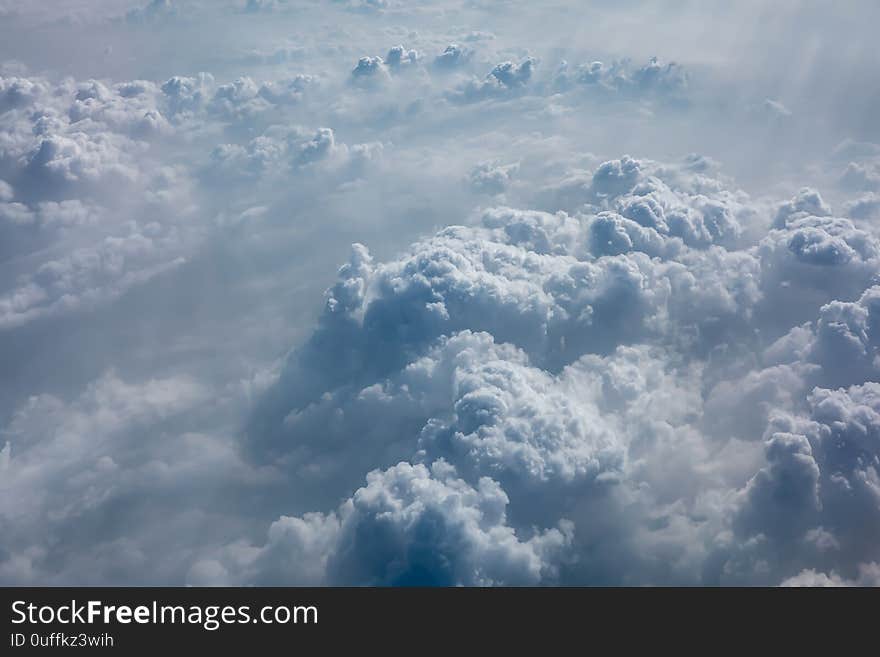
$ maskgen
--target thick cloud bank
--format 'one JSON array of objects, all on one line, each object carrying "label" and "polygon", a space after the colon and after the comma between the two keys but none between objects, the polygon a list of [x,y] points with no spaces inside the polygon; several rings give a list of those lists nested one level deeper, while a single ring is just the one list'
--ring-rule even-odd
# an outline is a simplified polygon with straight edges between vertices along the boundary
[{"label": "thick cloud bank", "polygon": [[867,586],[880,584],[880,102],[876,54],[877,2],[857,2],[845,13],[818,3],[685,3],[659,11],[648,2],[529,3],[248,0],[192,2],[110,0],[39,3],[0,0],[0,583],[17,585],[113,584],[272,585],[716,585]]},{"label": "thick cloud bank", "polygon": [[880,288],[871,286],[880,266],[877,238],[833,213],[814,190],[805,190],[776,209],[755,207],[745,194],[693,170],[692,160],[674,168],[625,157],[599,165],[591,176],[548,188],[544,198],[568,211],[487,209],[469,225],[447,227],[397,259],[379,264],[358,244],[327,295],[321,322],[307,345],[291,355],[248,430],[251,450],[283,460],[302,490],[356,491],[335,510],[282,518],[272,525],[266,542],[244,563],[222,563],[231,581],[272,580],[336,584],[479,583],[771,584],[799,582],[822,571],[829,581],[857,580],[876,566],[880,541],[880,391],[879,387]]}]

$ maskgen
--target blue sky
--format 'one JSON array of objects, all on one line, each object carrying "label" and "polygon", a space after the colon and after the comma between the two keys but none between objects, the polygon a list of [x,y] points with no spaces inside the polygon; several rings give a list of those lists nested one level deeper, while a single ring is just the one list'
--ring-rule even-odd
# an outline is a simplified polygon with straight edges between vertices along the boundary
[{"label": "blue sky", "polygon": [[630,585],[873,584],[880,582],[880,91],[875,2],[624,2],[170,1],[0,0],[0,582],[6,584]]}]

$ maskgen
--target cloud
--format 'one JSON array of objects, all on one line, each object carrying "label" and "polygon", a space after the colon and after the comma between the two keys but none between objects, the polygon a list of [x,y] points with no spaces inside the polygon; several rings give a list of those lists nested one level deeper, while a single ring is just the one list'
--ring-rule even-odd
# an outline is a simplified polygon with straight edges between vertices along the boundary
[{"label": "cloud", "polygon": [[503,97],[517,93],[526,87],[530,81],[537,63],[536,59],[529,57],[518,63],[507,61],[497,64],[483,80],[474,79],[460,86],[449,94],[450,101],[464,103],[479,102],[491,98]]},{"label": "cloud", "polygon": [[227,184],[249,184],[255,180],[270,181],[282,178],[291,171],[299,171],[302,176],[310,174],[326,176],[322,183],[340,184],[359,177],[382,156],[382,143],[372,143],[348,145],[337,141],[333,130],[325,127],[312,130],[297,126],[289,127],[273,126],[263,134],[252,139],[243,145],[234,143],[217,145],[212,151],[210,163],[206,170],[206,175],[221,179]]},{"label": "cloud", "polygon": [[92,247],[79,249],[59,259],[46,262],[30,277],[23,280],[12,291],[0,296],[0,329],[20,326],[36,318],[48,317],[84,308],[121,295],[125,290],[183,262],[183,257],[176,254],[179,239],[174,230],[163,231],[154,225],[155,234],[135,232],[120,238],[108,237]]},{"label": "cloud", "polygon": [[880,567],[875,563],[860,566],[859,578],[852,580],[845,580],[835,573],[827,574],[810,569],[806,569],[796,576],[786,580],[782,585],[788,587],[837,587],[848,586],[875,587],[880,585]]},{"label": "cloud", "polygon": [[498,194],[503,193],[510,183],[518,168],[518,164],[511,164],[503,165],[497,162],[483,162],[474,167],[468,174],[468,184],[477,191],[489,194]]},{"label": "cloud", "polygon": [[161,87],[162,93],[168,98],[170,114],[178,114],[184,112],[190,112],[200,109],[206,100],[210,89],[214,83],[214,78],[209,74],[203,73],[196,77],[188,77],[174,76],[165,81]]},{"label": "cloud", "polygon": [[[253,453],[281,460],[296,472],[302,495],[327,499],[357,485],[359,473],[374,468],[366,489],[387,487],[389,468],[418,468],[442,461],[472,486],[488,477],[505,492],[508,522],[517,535],[538,524],[571,523],[571,535],[553,568],[567,582],[669,581],[715,583],[780,582],[812,564],[850,572],[873,555],[856,526],[875,525],[868,483],[875,477],[872,446],[842,467],[829,463],[831,444],[820,425],[842,426],[839,419],[824,419],[834,386],[854,384],[843,404],[862,403],[873,376],[873,287],[853,302],[832,301],[844,289],[856,294],[878,270],[875,240],[847,220],[834,217],[815,192],[803,192],[774,215],[688,163],[675,167],[625,158],[600,164],[577,188],[583,202],[574,214],[492,208],[467,226],[447,227],[397,260],[379,264],[359,245],[327,296],[323,317],[309,342],[290,356],[278,382],[256,410],[248,432]],[[382,557],[334,576],[332,556],[305,581],[400,583],[377,566],[402,557]],[[751,348],[757,326],[771,334],[785,324],[791,332],[751,361],[712,364],[724,349]],[[798,327],[794,316],[769,314],[779,277],[790,281],[787,294],[819,317],[814,325]],[[375,550],[341,531],[330,542],[329,554],[366,555]],[[317,522],[322,533],[345,525],[346,510],[331,515],[300,515],[293,524]],[[682,440],[689,445],[676,485],[668,481],[668,456]],[[750,457],[726,467],[711,456],[714,449],[738,449]],[[752,243],[743,226],[763,215],[767,236]],[[653,549],[677,553],[674,570],[659,569]],[[840,502],[832,490],[857,490],[865,502]],[[296,554],[322,541],[302,536],[290,549]],[[609,535],[597,537],[584,523],[599,518]],[[698,361],[669,365],[672,353],[688,353]],[[596,550],[591,564],[577,561],[586,544]],[[417,538],[407,536],[394,554],[414,549]],[[443,575],[442,583],[474,583],[479,580]],[[763,455],[744,446],[749,441],[763,447]],[[666,519],[650,530],[656,512]],[[485,567],[471,564],[473,579]],[[347,440],[360,430],[357,446]]]},{"label": "cloud", "polygon": [[[5,329],[19,327],[36,320],[89,310],[119,298],[128,291],[185,262],[204,237],[207,220],[193,221],[197,208],[193,187],[195,170],[162,161],[173,138],[200,140],[201,130],[219,130],[222,124],[250,122],[255,115],[298,103],[315,78],[304,74],[261,83],[245,76],[219,86],[209,73],[190,77],[173,76],[160,84],[139,79],[114,83],[99,80],[54,82],[41,78],[1,78],[6,111],[2,114],[3,138],[0,142],[0,166],[4,173],[0,214],[4,235],[4,257],[42,253],[42,257],[24,270],[12,269],[8,284],[0,293],[0,324]],[[343,144],[342,165],[356,169],[363,158],[357,146],[350,152]],[[332,131],[330,148],[322,149],[317,141],[298,157],[316,160],[332,151]]]},{"label": "cloud", "polygon": [[772,99],[765,99],[761,104],[754,108],[754,112],[757,114],[761,114],[771,119],[781,121],[786,119],[792,115],[792,112],[783,104],[780,101]]},{"label": "cloud", "polygon": [[391,48],[386,56],[385,61],[391,69],[399,68],[405,66],[414,64],[419,60],[420,56],[416,50],[406,48],[402,45],[396,45]]},{"label": "cloud", "polygon": [[[210,523],[204,514],[179,506],[181,496],[204,493],[221,485],[222,478],[244,482],[254,476],[236,456],[234,445],[226,438],[170,429],[180,418],[194,418],[200,406],[211,405],[209,389],[186,376],[132,383],[109,371],[69,403],[47,394],[33,397],[17,412],[3,434],[0,521],[4,528],[0,552],[0,577],[11,583],[84,583],[110,579],[140,582],[183,578],[169,562],[147,577],[140,568],[147,563],[156,564],[160,554],[178,553],[172,558],[184,563],[187,543],[195,538],[184,528],[187,523]],[[180,529],[174,538],[165,535],[161,545],[150,538],[156,513],[163,517],[162,524]],[[60,544],[53,538],[59,534],[67,538]]]},{"label": "cloud", "polygon": [[768,9],[713,8],[711,35],[703,5],[650,13],[640,2],[596,12],[595,7],[376,2],[140,2],[61,0],[0,11],[0,361],[0,582],[15,584],[873,585],[877,581],[880,245],[875,224],[878,163],[872,3],[861,2],[845,15],[821,7]]},{"label": "cloud", "polygon": [[862,164],[850,162],[844,171],[841,175],[840,184],[846,188],[861,191],[875,191],[880,189],[880,165],[876,164]]},{"label": "cloud", "polygon": [[245,12],[250,13],[270,12],[279,8],[283,8],[286,3],[286,0],[246,0],[244,8]]},{"label": "cloud", "polygon": [[874,236],[858,228],[849,219],[807,214],[787,222],[784,229],[773,229],[760,243],[758,247],[764,273],[762,280],[768,304],[773,304],[777,313],[786,308],[789,320],[807,321],[819,306],[834,299],[854,299],[872,282],[877,270],[880,246]]},{"label": "cloud", "polygon": [[27,78],[10,77],[0,79],[0,97],[2,97],[2,105],[0,105],[0,109],[4,112],[24,106],[27,106],[46,92],[44,85],[39,81],[35,82]]},{"label": "cloud", "polygon": [[780,206],[774,221],[774,227],[781,228],[785,226],[790,219],[813,216],[822,217],[830,216],[832,213],[830,208],[824,201],[818,191],[810,188],[802,188],[795,197]]},{"label": "cloud", "polygon": [[148,4],[143,7],[130,10],[126,15],[126,20],[135,24],[143,23],[152,21],[165,20],[172,18],[177,15],[177,9],[172,0],[151,0]]},{"label": "cloud", "polygon": [[351,73],[351,77],[354,82],[363,84],[368,82],[374,84],[378,81],[388,80],[390,76],[388,69],[383,59],[380,57],[365,56],[360,58]]},{"label": "cloud", "polygon": [[464,65],[472,58],[472,52],[456,44],[449,44],[444,48],[443,52],[436,56],[433,61],[435,67],[442,69],[454,69]]},{"label": "cloud", "polygon": [[300,517],[282,517],[269,528],[267,544],[249,553],[244,563],[232,561],[229,567],[262,581],[286,581],[325,584],[394,585],[398,586],[453,585],[483,586],[501,583],[524,585],[553,582],[557,575],[556,561],[570,539],[570,526],[567,522],[522,541],[505,521],[506,494],[495,481],[483,477],[474,487],[457,478],[455,468],[440,459],[429,467],[402,463],[382,471],[370,472],[366,483],[332,515],[310,514]]},{"label": "cloud", "polygon": [[556,87],[564,90],[577,89],[604,99],[662,98],[667,100],[684,101],[687,97],[689,89],[689,75],[682,66],[674,62],[665,63],[653,56],[646,64],[635,68],[630,60],[615,61],[608,65],[600,61],[595,61],[572,67],[563,59],[556,72],[554,82]]},{"label": "cloud", "polygon": [[[750,568],[759,560],[787,569],[803,564],[804,572],[785,583],[803,582],[812,585],[834,579],[816,575],[810,581],[808,563],[833,571],[843,570],[849,578],[864,570],[874,557],[878,528],[876,470],[870,463],[876,459],[875,433],[878,390],[874,382],[837,390],[816,388],[807,397],[809,412],[804,416],[777,415],[770,420],[766,445],[769,465],[754,476],[742,493],[742,499],[736,512],[734,526],[743,537],[743,550]],[[755,578],[753,572],[741,576]]]},{"label": "cloud", "polygon": [[875,217],[880,211],[880,194],[871,193],[862,196],[855,201],[849,202],[845,205],[846,215],[854,219],[859,219],[863,220]]},{"label": "cloud", "polygon": [[[137,80],[113,85],[95,80],[79,83],[67,79],[53,86],[49,81],[38,78],[26,85],[14,81],[10,88],[27,87],[32,93],[17,93],[13,108],[2,115],[6,138],[0,148],[0,161],[9,181],[1,210],[8,247],[3,256],[41,254],[27,269],[17,271],[0,295],[0,322],[4,329],[19,327],[40,318],[53,317],[93,307],[116,298],[131,288],[184,261],[195,229],[177,224],[187,219],[191,210],[186,205],[186,177],[177,169],[173,180],[164,174],[171,169],[156,163],[150,152],[151,144],[173,134],[175,127],[171,119],[173,108],[163,103],[165,95],[155,83]],[[185,83],[163,87],[183,90]],[[174,208],[176,216],[166,217],[167,209]]]}]

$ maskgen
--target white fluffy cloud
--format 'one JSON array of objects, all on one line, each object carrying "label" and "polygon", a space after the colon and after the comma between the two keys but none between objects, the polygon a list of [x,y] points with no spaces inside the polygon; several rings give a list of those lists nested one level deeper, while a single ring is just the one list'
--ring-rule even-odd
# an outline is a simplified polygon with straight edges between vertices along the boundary
[{"label": "white fluffy cloud", "polygon": [[[584,202],[573,215],[497,208],[485,211],[474,225],[446,228],[396,261],[379,264],[359,245],[328,295],[323,317],[310,342],[292,357],[252,423],[249,436],[257,452],[274,454],[319,489],[344,491],[356,485],[358,471],[374,467],[367,490],[387,480],[377,473],[405,458],[415,466],[444,460],[466,481],[494,480],[506,494],[513,531],[526,532],[540,522],[572,523],[569,547],[556,553],[554,567],[572,581],[730,583],[777,583],[811,566],[852,573],[876,557],[870,527],[877,526],[876,439],[866,437],[845,465],[829,462],[849,438],[842,419],[872,413],[863,401],[876,375],[871,315],[874,287],[852,302],[835,301],[838,295],[857,295],[878,271],[876,238],[835,217],[816,194],[803,192],[776,212],[750,204],[747,197],[684,166],[677,168],[626,159],[601,164],[579,191]],[[817,319],[815,325],[797,326],[797,316],[772,313],[781,290]],[[332,541],[331,553],[374,553],[343,533]],[[597,517],[610,524],[622,503],[630,509],[606,535],[595,536],[588,524]],[[628,572],[616,572],[611,540],[629,555]],[[741,450],[743,462],[728,465],[711,455],[719,450]],[[661,570],[657,549],[678,554],[675,572]],[[760,334],[775,335],[783,325],[792,330],[762,352]],[[838,417],[823,420],[839,437],[831,441],[816,423],[833,408]],[[581,563],[579,554],[588,544],[598,552],[597,563]],[[767,236],[751,239],[745,223],[763,223]],[[307,535],[289,548],[298,554],[314,541]],[[351,581],[389,583],[388,579],[351,574]],[[856,385],[845,394],[813,385]],[[665,459],[687,445],[674,466]],[[259,554],[275,553],[272,538]],[[764,456],[747,445],[764,442]],[[474,583],[461,575],[443,582]],[[846,502],[833,491],[850,490]],[[739,357],[725,362],[725,350]]]},{"label": "white fluffy cloud", "polygon": [[576,88],[604,97],[611,98],[657,97],[666,100],[686,101],[688,86],[688,76],[682,66],[673,62],[665,63],[653,56],[644,66],[635,67],[626,60],[607,65],[600,61],[596,61],[571,67],[565,60],[561,63],[556,74],[555,84],[563,89]]},{"label": "white fluffy cloud", "polygon": [[[615,8],[460,2],[361,2],[60,0],[50,5],[0,1],[0,356],[0,582],[19,584],[689,584],[876,585],[880,551],[880,240],[877,230],[880,155],[873,56],[877,3],[860,2],[847,14],[778,3],[756,25],[753,7],[683,6],[661,14],[640,1]],[[694,30],[711,15],[717,31]]]},{"label": "white fluffy cloud", "polygon": [[472,79],[450,93],[449,98],[454,102],[471,103],[493,98],[509,96],[521,93],[531,81],[537,62],[534,58],[528,57],[519,62],[505,61],[498,64],[482,79]]},{"label": "white fluffy cloud", "polygon": [[[527,540],[522,540],[506,522],[505,509],[509,501],[502,487],[486,476],[472,486],[456,477],[455,467],[440,459],[429,467],[402,462],[384,471],[369,472],[366,484],[332,514],[307,514],[302,518],[282,517],[270,526],[266,546],[253,551],[227,550],[219,557],[221,580],[200,580],[209,583],[229,582],[230,571],[265,583],[283,581],[315,584],[488,586],[493,584],[530,585],[551,581],[559,575],[555,563],[571,539],[571,523],[533,535]],[[193,577],[204,567],[196,564]]]}]

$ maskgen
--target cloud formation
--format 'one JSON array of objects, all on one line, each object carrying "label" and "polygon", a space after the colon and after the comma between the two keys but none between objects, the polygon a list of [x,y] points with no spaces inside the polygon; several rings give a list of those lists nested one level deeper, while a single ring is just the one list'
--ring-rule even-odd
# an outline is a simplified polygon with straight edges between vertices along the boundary
[{"label": "cloud formation", "polygon": [[[377,264],[359,244],[328,295],[320,326],[306,346],[292,355],[250,429],[256,451],[284,459],[295,471],[317,465],[313,474],[324,491],[357,486],[357,471],[376,468],[358,495],[398,495],[397,475],[414,467],[449,468],[472,485],[491,479],[510,506],[505,517],[517,535],[559,524],[568,538],[552,552],[551,570],[532,581],[595,583],[778,583],[812,567],[853,574],[876,558],[873,527],[880,527],[875,492],[877,445],[869,427],[877,395],[872,312],[877,288],[869,288],[850,303],[835,300],[859,294],[878,272],[877,239],[834,216],[815,191],[802,191],[774,213],[752,206],[745,195],[690,170],[626,158],[601,164],[583,186],[575,214],[493,208],[472,225],[448,227],[395,262]],[[348,580],[326,572],[320,582],[400,583],[372,572],[402,550],[417,549],[420,539],[395,530],[369,548],[343,532],[331,540],[330,554],[376,554],[374,564],[361,564]],[[781,289],[817,319],[798,326],[796,316],[771,313]],[[486,566],[476,563],[442,583],[477,584]],[[764,213],[766,236],[750,239],[741,222],[759,223]],[[749,454],[747,463],[725,464],[718,451]],[[345,523],[343,511],[320,517],[320,527]],[[758,335],[777,335],[785,324],[789,330],[763,350]],[[612,526],[597,536],[589,525],[597,519]],[[586,545],[597,551],[596,562],[581,562]],[[630,560],[615,564],[614,542]],[[724,351],[741,354],[737,360],[724,363]],[[675,554],[672,570],[659,554]],[[309,515],[285,522],[317,522]],[[275,550],[271,537],[261,554]]]},{"label": "cloud formation", "polygon": [[608,8],[600,3],[359,2],[58,0],[52,3],[0,2],[0,582],[14,584],[605,585],[877,585],[880,559],[880,235],[880,134],[877,122],[876,3],[860,0],[846,13],[782,2],[769,7],[692,3],[659,13],[642,1]]}]

